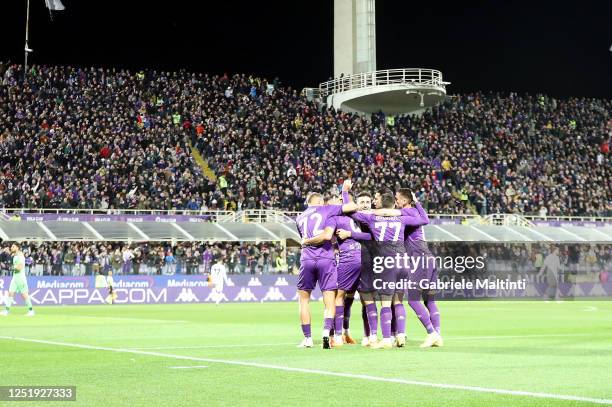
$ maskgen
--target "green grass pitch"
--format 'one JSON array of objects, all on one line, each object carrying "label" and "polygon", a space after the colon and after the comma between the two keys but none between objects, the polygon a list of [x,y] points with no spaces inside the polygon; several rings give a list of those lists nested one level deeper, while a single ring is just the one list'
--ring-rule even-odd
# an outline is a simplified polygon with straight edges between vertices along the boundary
[{"label": "green grass pitch", "polygon": [[[424,337],[423,329],[409,309],[407,348],[375,351],[356,345],[331,350],[295,348],[301,338],[296,303],[268,303],[161,305],[38,307],[35,318],[26,318],[24,307],[14,307],[10,316],[0,319],[0,385],[77,385],[77,402],[0,402],[0,405],[89,406],[352,406],[581,406],[612,403],[612,301],[559,302],[440,302],[445,348],[421,349],[417,346]],[[313,303],[313,333],[316,341],[320,332],[322,309],[321,303]],[[352,334],[357,339],[361,339],[360,305],[353,305]],[[561,396],[575,396],[594,400],[563,400]],[[92,347],[65,346],[58,344],[87,345]],[[190,366],[207,366],[203,368],[177,369]],[[547,397],[537,397],[533,393],[547,393]],[[529,394],[512,394],[508,391],[521,391]],[[17,338],[35,339],[38,343]]]}]

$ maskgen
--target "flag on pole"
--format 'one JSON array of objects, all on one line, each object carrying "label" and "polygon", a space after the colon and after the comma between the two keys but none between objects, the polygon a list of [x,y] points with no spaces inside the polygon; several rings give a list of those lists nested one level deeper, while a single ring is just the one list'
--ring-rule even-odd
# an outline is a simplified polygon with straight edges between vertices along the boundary
[{"label": "flag on pole", "polygon": [[54,11],[60,11],[65,9],[64,5],[62,4],[61,0],[45,0],[46,5],[49,10]]}]

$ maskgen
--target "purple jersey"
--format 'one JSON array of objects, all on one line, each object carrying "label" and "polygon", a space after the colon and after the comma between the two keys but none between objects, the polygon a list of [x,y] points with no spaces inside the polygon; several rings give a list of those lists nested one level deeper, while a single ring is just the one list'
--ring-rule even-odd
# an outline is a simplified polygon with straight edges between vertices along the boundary
[{"label": "purple jersey", "polygon": [[381,242],[394,242],[403,241],[406,226],[420,226],[426,223],[426,220],[418,212],[416,216],[405,216],[393,217],[377,216],[373,214],[366,214],[357,212],[350,215],[353,219],[366,224],[371,231],[375,240]]},{"label": "purple jersey", "polygon": [[[404,208],[401,209],[401,216],[421,216],[425,221],[424,225],[429,223],[429,219],[426,213],[418,201],[415,206],[416,207]],[[409,226],[411,227],[406,227],[405,232],[404,240],[419,240],[424,241],[425,239],[424,232],[422,226]]]},{"label": "purple jersey", "polygon": [[330,225],[336,229],[343,229],[351,232],[352,236],[344,240],[337,238],[338,247],[341,253],[353,250],[360,250],[361,246],[358,240],[371,240],[370,234],[362,231],[359,224],[349,216],[335,216],[330,219]]},{"label": "purple jersey", "polygon": [[[322,206],[312,206],[308,208],[296,218],[297,228],[299,233],[302,238],[311,238],[316,236],[323,232],[326,227],[333,227],[335,231],[334,221],[330,221],[330,217],[342,215],[342,205],[324,205]],[[318,258],[335,258],[333,247],[331,241],[325,241],[322,245],[314,247],[309,246],[302,248],[301,259],[314,260]]]}]

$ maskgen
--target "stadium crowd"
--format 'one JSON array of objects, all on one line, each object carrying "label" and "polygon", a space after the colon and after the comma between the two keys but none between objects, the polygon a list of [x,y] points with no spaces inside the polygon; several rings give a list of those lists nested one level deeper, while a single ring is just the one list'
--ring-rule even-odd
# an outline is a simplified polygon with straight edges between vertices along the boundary
[{"label": "stadium crowd", "polygon": [[[45,242],[22,244],[28,274],[36,276],[49,275],[80,276],[113,271],[114,275],[131,274],[207,274],[217,257],[221,256],[229,274],[242,274],[299,273],[300,252],[298,247],[287,247],[286,253],[280,245],[269,243],[214,243],[180,242],[173,245],[167,242],[132,243],[112,242]],[[468,251],[475,257],[485,252],[491,260],[487,264],[494,268],[505,267],[516,272],[534,272],[540,268],[548,248],[543,245],[507,244],[497,245],[477,244],[469,247]],[[562,262],[570,273],[575,273],[608,270],[612,261],[612,253],[606,245],[585,245],[563,245],[561,252]],[[466,246],[431,243],[430,248],[437,257],[465,255]],[[9,275],[11,260],[9,249],[11,242],[1,242],[0,247],[0,276]]]},{"label": "stadium crowd", "polygon": [[[25,255],[27,274],[32,275],[63,275],[68,276],[91,275],[113,271],[115,275],[128,274],[203,274],[209,272],[217,257],[221,257],[230,274],[238,273],[262,274],[296,272],[299,265],[299,248],[288,248],[286,254],[281,245],[276,244],[220,243],[211,244],[182,242],[172,245],[168,242],[154,242],[135,244],[112,242],[97,243],[91,242],[45,242],[38,244],[25,244],[22,249]],[[3,242],[0,246],[0,276],[9,275],[11,265],[10,242]]]},{"label": "stadium crowd", "polygon": [[[345,177],[351,177],[359,188],[376,189],[383,185],[396,189],[401,185],[413,188],[430,213],[521,213],[541,215],[612,215],[609,145],[612,133],[612,100],[577,98],[559,100],[544,96],[478,93],[456,96],[421,116],[386,117],[380,113],[367,120],[356,115],[321,108],[288,86],[245,75],[210,75],[201,73],[146,71],[58,66],[32,66],[24,83],[20,65],[0,64],[0,207],[46,208],[235,210],[257,208],[303,209],[306,192],[337,190]],[[189,148],[195,145],[217,176],[209,180]]]}]

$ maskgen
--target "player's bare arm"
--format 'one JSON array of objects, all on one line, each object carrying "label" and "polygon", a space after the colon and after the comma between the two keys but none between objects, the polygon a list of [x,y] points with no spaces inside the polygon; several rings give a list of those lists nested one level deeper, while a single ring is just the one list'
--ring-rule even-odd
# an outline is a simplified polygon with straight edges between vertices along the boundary
[{"label": "player's bare arm", "polygon": [[318,235],[311,238],[302,238],[302,246],[317,246],[322,244],[327,241],[331,240],[333,236],[334,230],[332,227],[326,227],[323,232]]},{"label": "player's bare arm", "polygon": [[350,202],[342,205],[342,212],[346,214],[352,213],[357,211],[359,208],[357,204],[355,203]]}]

